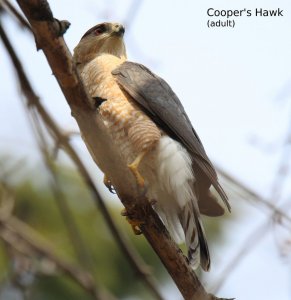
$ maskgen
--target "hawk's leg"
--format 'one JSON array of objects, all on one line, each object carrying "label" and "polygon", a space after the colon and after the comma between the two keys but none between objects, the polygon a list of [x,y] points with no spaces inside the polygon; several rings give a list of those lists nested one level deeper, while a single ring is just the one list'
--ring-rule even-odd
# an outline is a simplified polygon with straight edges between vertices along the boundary
[{"label": "hawk's leg", "polygon": [[108,175],[104,174],[103,182],[108,189],[112,194],[116,194],[115,190],[110,180],[107,176]]},{"label": "hawk's leg", "polygon": [[140,228],[140,225],[143,225],[144,223],[143,221],[137,220],[133,218],[132,217],[130,214],[129,215],[127,211],[125,208],[121,211],[121,215],[124,216],[126,216],[126,219],[131,226],[133,231],[135,235],[139,235],[143,233],[142,232]]},{"label": "hawk's leg", "polygon": [[147,152],[148,151],[144,151],[139,154],[132,163],[128,165],[129,168],[131,172],[132,172],[136,179],[138,185],[143,188],[145,187],[145,183],[144,179],[141,175],[138,170],[139,165],[141,161]]}]

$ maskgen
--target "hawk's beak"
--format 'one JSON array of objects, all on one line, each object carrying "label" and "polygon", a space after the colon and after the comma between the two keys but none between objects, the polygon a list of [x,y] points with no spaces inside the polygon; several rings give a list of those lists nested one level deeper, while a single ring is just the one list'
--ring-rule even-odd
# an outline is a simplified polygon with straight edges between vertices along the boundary
[{"label": "hawk's beak", "polygon": [[118,36],[122,37],[124,35],[125,29],[123,25],[119,24],[115,24],[114,26],[113,24],[113,30],[112,34]]}]

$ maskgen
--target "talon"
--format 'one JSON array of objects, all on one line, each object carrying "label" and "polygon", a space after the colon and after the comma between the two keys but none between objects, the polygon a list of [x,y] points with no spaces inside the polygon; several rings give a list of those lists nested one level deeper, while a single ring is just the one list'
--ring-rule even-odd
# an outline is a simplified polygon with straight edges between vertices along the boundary
[{"label": "talon", "polygon": [[130,164],[128,166],[131,172],[132,172],[136,179],[138,186],[140,186],[142,188],[146,187],[145,186],[145,181],[141,174],[139,173],[138,168],[139,165],[141,161],[146,153],[147,152],[142,152],[142,153],[138,155],[136,159]]},{"label": "talon", "polygon": [[111,185],[109,188],[109,190],[112,194],[116,194],[116,192],[115,188]]},{"label": "talon", "polygon": [[145,222],[137,221],[135,219],[135,221],[128,219],[128,218],[127,216],[127,220],[130,224],[135,235],[140,235],[142,234],[142,230],[140,229],[140,225],[143,225],[144,223]]},{"label": "talon", "polygon": [[135,235],[140,235],[142,234],[142,230],[140,228],[141,224],[142,225],[146,223],[143,221],[133,219],[130,215],[125,208],[121,210],[121,215],[126,217],[126,219],[131,226],[133,231]]},{"label": "talon", "polygon": [[116,194],[116,192],[112,184],[111,183],[110,179],[108,178],[106,174],[104,174],[103,182],[108,189],[112,194]]}]

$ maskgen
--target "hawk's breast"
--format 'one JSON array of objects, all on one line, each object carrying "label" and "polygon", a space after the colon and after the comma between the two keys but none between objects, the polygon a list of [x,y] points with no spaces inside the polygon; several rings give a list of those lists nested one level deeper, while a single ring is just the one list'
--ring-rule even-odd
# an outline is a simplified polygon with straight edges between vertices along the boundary
[{"label": "hawk's breast", "polygon": [[100,97],[107,100],[99,106],[99,112],[104,122],[112,137],[114,143],[118,148],[129,164],[138,154],[145,151],[149,152],[155,147],[161,136],[161,131],[151,119],[135,104],[133,99],[122,91],[117,83],[111,73],[114,69],[124,62],[124,60],[108,54],[104,54],[89,62],[84,68],[81,73],[85,84],[89,92],[92,97]]},{"label": "hawk's breast", "polygon": [[155,208],[174,238],[179,241],[184,239],[183,230],[181,226],[178,212],[186,205],[191,202],[194,197],[192,189],[195,179],[192,169],[192,163],[191,156],[181,144],[165,134],[144,112],[129,95],[122,91],[117,83],[111,72],[124,61],[112,55],[105,54],[97,57],[86,65],[81,73],[85,84],[91,96],[106,99],[99,107],[99,112],[104,122],[112,137],[112,145],[116,147],[127,164],[132,163],[139,153],[147,152],[139,166],[139,171],[147,183],[148,188],[147,193],[148,200],[155,199],[159,201],[155,204]]}]

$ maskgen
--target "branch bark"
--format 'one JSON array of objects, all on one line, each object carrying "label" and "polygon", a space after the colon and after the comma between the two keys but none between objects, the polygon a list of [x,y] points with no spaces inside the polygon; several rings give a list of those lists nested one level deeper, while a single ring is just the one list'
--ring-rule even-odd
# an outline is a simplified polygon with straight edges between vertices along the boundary
[{"label": "branch bark", "polygon": [[94,183],[84,165],[69,141],[68,136],[62,132],[58,126],[42,105],[38,97],[34,91],[10,42],[0,24],[0,35],[11,59],[18,77],[21,89],[23,94],[26,98],[27,103],[26,105],[31,108],[35,108],[57,145],[62,147],[75,164],[85,183],[91,192],[94,202],[101,212],[117,244],[128,261],[136,275],[141,279],[152,293],[156,299],[163,300],[163,298],[158,290],[155,279],[150,273],[149,268],[138,254],[129,244],[125,239],[123,235],[114,222],[101,196],[96,188]]},{"label": "branch bark", "polygon": [[30,23],[36,39],[37,48],[42,49],[45,54],[49,64],[65,96],[75,118],[79,126],[85,141],[93,159],[98,162],[101,168],[111,180],[116,190],[119,197],[129,213],[144,223],[141,228],[145,236],[163,263],[175,282],[177,286],[186,300],[191,299],[200,300],[217,299],[215,296],[208,294],[193,271],[189,266],[187,261],[181,251],[171,239],[161,221],[141,192],[137,187],[134,179],[127,166],[120,163],[120,159],[119,153],[114,151],[111,146],[112,141],[96,111],[90,105],[89,99],[87,94],[72,62],[70,53],[63,39],[62,35],[67,23],[54,19],[51,11],[48,2],[44,0],[19,0],[17,1]]},{"label": "branch bark", "polygon": [[0,24],[0,34],[14,66],[17,74],[23,95],[25,95],[28,107],[32,107],[36,109],[43,122],[58,146],[62,147],[75,164],[85,183],[91,192],[94,201],[96,205],[100,210],[117,244],[118,245],[131,266],[136,275],[141,279],[153,294],[156,299],[163,300],[163,298],[160,294],[157,288],[157,285],[154,278],[149,272],[149,268],[138,254],[126,240],[123,235],[114,222],[101,196],[96,188],[94,183],[77,153],[70,143],[68,136],[63,133],[45,109],[33,89],[11,44],[8,39]]}]

